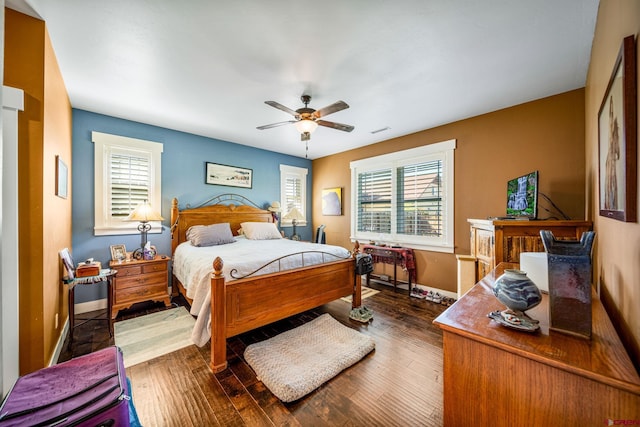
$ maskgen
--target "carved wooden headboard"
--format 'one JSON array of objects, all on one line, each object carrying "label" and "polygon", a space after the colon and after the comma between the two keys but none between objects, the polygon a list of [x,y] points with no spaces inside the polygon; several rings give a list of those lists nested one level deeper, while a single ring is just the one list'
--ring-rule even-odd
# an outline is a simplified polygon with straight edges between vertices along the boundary
[{"label": "carved wooden headboard", "polygon": [[186,233],[189,228],[194,225],[206,225],[218,223],[229,223],[233,234],[237,235],[241,222],[273,222],[273,216],[271,212],[267,210],[261,209],[244,197],[236,195],[224,194],[226,195],[217,196],[198,206],[192,208],[188,206],[184,210],[179,210],[178,205],[178,201],[175,197],[172,201],[171,216],[171,228],[172,254],[178,245],[186,240]]}]

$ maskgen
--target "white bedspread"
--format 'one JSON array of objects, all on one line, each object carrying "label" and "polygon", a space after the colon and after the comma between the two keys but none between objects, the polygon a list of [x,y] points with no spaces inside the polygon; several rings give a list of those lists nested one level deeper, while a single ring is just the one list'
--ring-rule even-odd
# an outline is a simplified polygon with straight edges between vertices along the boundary
[{"label": "white bedspread", "polygon": [[188,242],[184,242],[176,248],[173,261],[173,273],[186,289],[187,297],[193,300],[190,313],[198,317],[192,335],[193,342],[199,346],[203,346],[210,338],[210,275],[213,270],[213,260],[219,256],[223,261],[223,272],[226,282],[234,280],[230,273],[233,268],[237,270],[236,276],[245,276],[273,260],[289,254],[306,251],[318,251],[327,252],[338,256],[338,258],[317,253],[309,253],[286,258],[267,267],[255,274],[264,274],[327,262],[335,261],[340,258],[347,258],[350,254],[348,250],[344,248],[330,245],[300,242],[284,239],[266,240],[250,240],[243,237],[235,237],[236,242],[224,245],[204,247],[194,247]]}]

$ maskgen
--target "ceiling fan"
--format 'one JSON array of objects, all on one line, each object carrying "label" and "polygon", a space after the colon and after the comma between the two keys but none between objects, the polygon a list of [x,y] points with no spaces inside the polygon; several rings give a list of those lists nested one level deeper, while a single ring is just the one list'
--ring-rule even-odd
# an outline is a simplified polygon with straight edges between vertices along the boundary
[{"label": "ceiling fan", "polygon": [[354,126],[323,120],[321,118],[341,110],[349,108],[349,105],[342,101],[338,101],[326,107],[317,110],[307,107],[311,100],[311,95],[302,95],[301,100],[305,106],[296,110],[295,111],[275,101],[265,101],[265,103],[290,114],[296,119],[292,120],[265,125],[256,128],[262,130],[293,123],[301,134],[301,141],[308,141],[312,132],[318,127],[318,125],[332,128],[343,131],[350,132],[354,129]]}]

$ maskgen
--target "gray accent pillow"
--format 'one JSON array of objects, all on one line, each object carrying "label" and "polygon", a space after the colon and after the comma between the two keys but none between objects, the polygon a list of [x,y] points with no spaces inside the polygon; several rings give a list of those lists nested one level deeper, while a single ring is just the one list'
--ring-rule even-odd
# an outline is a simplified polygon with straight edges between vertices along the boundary
[{"label": "gray accent pillow", "polygon": [[187,240],[189,240],[193,246],[201,247],[206,246],[212,246],[226,244],[235,242],[229,223],[220,223],[218,224],[213,224],[205,226],[203,225],[198,225],[190,227],[187,231],[186,236]]}]

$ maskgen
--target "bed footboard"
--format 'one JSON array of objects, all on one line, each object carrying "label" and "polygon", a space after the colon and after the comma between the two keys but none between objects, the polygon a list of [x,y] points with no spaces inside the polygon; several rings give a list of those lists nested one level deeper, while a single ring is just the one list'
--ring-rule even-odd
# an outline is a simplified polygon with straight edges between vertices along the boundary
[{"label": "bed footboard", "polygon": [[[352,307],[359,307],[361,303],[361,277],[355,274],[355,259],[351,258],[292,270],[236,280],[226,283],[222,271],[224,262],[217,257],[213,264],[213,272],[211,276],[211,355],[210,366],[213,372],[219,372],[227,368],[226,353],[226,338],[231,337],[319,306],[352,294]],[[358,249],[357,243],[354,256]]]}]

